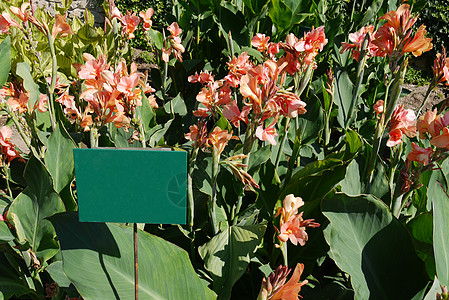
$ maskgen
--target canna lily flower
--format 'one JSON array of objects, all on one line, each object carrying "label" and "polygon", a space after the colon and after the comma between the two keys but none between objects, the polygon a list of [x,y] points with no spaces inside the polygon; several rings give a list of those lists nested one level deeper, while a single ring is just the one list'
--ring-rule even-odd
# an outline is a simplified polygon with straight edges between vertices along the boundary
[{"label": "canna lily flower", "polygon": [[404,46],[402,50],[402,53],[411,52],[415,57],[419,56],[423,53],[421,52],[426,52],[432,49],[433,46],[431,42],[433,38],[425,38],[426,31],[424,25],[421,25],[418,29],[413,39],[411,38],[407,39]]},{"label": "canna lily flower", "polygon": [[52,32],[52,36],[54,39],[59,35],[57,34],[61,34],[61,37],[65,37],[69,34],[73,35],[74,34],[69,25],[66,21],[64,16],[60,15],[61,14],[57,14],[55,15],[56,21],[54,25],[53,24]]},{"label": "canna lily flower", "polygon": [[430,143],[435,146],[439,148],[442,148],[449,149],[449,130],[446,126],[444,129],[443,127],[443,132],[442,134],[431,139]]},{"label": "canna lily flower", "polygon": [[30,13],[27,9],[30,5],[30,3],[24,2],[21,6],[20,8],[12,6],[9,8],[11,12],[19,18],[22,22],[26,22],[28,19]]},{"label": "canna lily flower", "polygon": [[148,30],[151,28],[152,24],[151,16],[152,17],[154,13],[154,11],[152,8],[148,8],[145,12],[140,12],[139,15],[142,19],[144,24],[143,23],[143,28],[144,30]]},{"label": "canna lily flower", "polygon": [[293,93],[284,91],[283,92],[279,92],[275,95],[273,99],[280,108],[281,112],[284,116],[288,116],[290,118],[295,118],[299,114],[306,114],[306,108],[305,110],[306,103],[300,100],[299,96]]},{"label": "canna lily flower", "polygon": [[402,135],[404,134],[408,136],[408,137],[412,137],[416,136],[416,118],[415,114],[412,110],[408,109],[404,109],[402,105],[397,105],[393,113],[390,121],[390,125],[391,129],[389,135],[389,139],[387,142],[387,147],[392,147],[401,143],[402,143]]},{"label": "canna lily flower", "polygon": [[265,34],[263,34],[257,33],[251,40],[251,44],[252,46],[257,48],[258,51],[263,53],[263,52],[267,51],[269,43],[270,37],[266,37]]},{"label": "canna lily flower", "polygon": [[428,111],[424,116],[420,116],[417,122],[417,128],[420,134],[420,138],[426,138],[425,133],[427,132],[433,137],[439,136],[442,129],[449,125],[449,111],[443,116],[437,114],[436,108],[434,111]]},{"label": "canna lily flower", "polygon": [[272,123],[267,128],[263,129],[263,124],[257,127],[256,132],[256,137],[263,141],[267,141],[271,143],[269,144],[276,145],[276,143],[275,136],[279,136],[276,132],[275,126],[277,121],[277,118],[275,118]]},{"label": "canna lily flower", "polygon": [[38,111],[42,113],[47,111],[46,104],[47,106],[48,98],[46,94],[40,94],[39,99],[40,100],[36,102],[34,109],[38,108]]},{"label": "canna lily flower", "polygon": [[223,107],[223,116],[232,123],[235,127],[239,127],[239,121],[244,121],[242,122],[248,123],[248,119],[247,117],[251,109],[249,106],[244,105],[241,112],[237,104],[237,101],[233,101]]},{"label": "canna lily flower", "polygon": [[434,64],[432,68],[433,70],[434,80],[435,84],[446,82],[449,84],[449,59],[446,54],[446,49],[443,47],[442,53],[437,53],[435,61],[434,59]]},{"label": "canna lily flower", "polygon": [[225,78],[226,82],[227,82],[233,87],[238,87],[240,83],[243,76],[248,73],[249,70],[253,67],[249,59],[247,52],[242,52],[237,58],[233,57],[231,61],[227,62],[227,64],[229,71],[228,75]]},{"label": "canna lily flower", "polygon": [[131,12],[128,12],[128,13],[120,18],[121,24],[122,22],[123,28],[122,33],[126,35],[128,39],[131,39],[135,37],[133,33],[136,29],[140,22],[140,18],[139,17],[134,14],[136,13],[131,14]]},{"label": "canna lily flower", "polygon": [[213,147],[218,156],[222,153],[229,140],[233,139],[237,139],[237,137],[231,136],[233,135],[226,130],[222,130],[222,129],[218,127],[215,127],[213,131],[210,133],[208,138],[206,141],[206,146],[211,147]]},{"label": "canna lily flower", "polygon": [[20,158],[20,156],[15,147],[11,142],[10,139],[12,135],[12,131],[10,127],[4,126],[0,129],[0,144],[1,150],[4,156],[2,158],[2,164],[11,162],[14,159],[18,157]]},{"label": "canna lily flower", "polygon": [[297,300],[302,286],[306,285],[308,283],[307,279],[301,282],[300,278],[304,269],[304,265],[298,263],[289,281],[287,282],[287,277],[291,270],[286,266],[280,266],[272,273],[267,278],[263,278],[260,292],[258,296],[257,300]]},{"label": "canna lily flower", "polygon": [[383,100],[379,100],[374,104],[373,108],[376,113],[376,116],[384,112],[384,102]]},{"label": "canna lily flower", "polygon": [[432,148],[433,147],[423,148],[421,147],[412,142],[411,147],[412,145],[412,149],[407,156],[408,161],[416,161],[421,163],[425,166],[431,163],[431,157],[432,156],[434,152]]},{"label": "canna lily flower", "polygon": [[135,73],[127,77],[128,76],[123,76],[117,86],[117,90],[123,93],[127,96],[129,97],[134,95],[133,89],[138,85],[139,81],[140,78],[139,73]]},{"label": "canna lily flower", "polygon": [[403,4],[395,11],[391,11],[385,14],[378,19],[383,19],[387,21],[386,25],[387,24],[395,30],[399,36],[403,37],[415,23],[417,21],[417,17],[411,17],[410,6],[407,4]]},{"label": "canna lily flower", "polygon": [[12,97],[8,98],[8,100],[7,101],[13,111],[18,111],[19,113],[20,114],[25,112],[28,110],[28,106],[27,106],[29,98],[29,93],[21,92],[18,98]]},{"label": "canna lily flower", "polygon": [[10,15],[7,13],[5,12],[0,15],[0,33],[10,34],[9,33],[9,28],[12,27],[20,27],[20,25],[16,20],[12,19]]},{"label": "canna lily flower", "polygon": [[199,83],[203,84],[211,82],[214,82],[214,76],[207,71],[203,71],[205,72],[200,72],[199,76],[197,72],[195,72],[195,74],[188,77],[188,81],[191,83],[195,83],[199,82]]},{"label": "canna lily flower", "polygon": [[207,126],[205,122],[200,121],[198,125],[193,125],[189,126],[190,132],[185,135],[186,139],[194,142],[194,147],[198,148],[202,148],[206,145],[207,139]]}]

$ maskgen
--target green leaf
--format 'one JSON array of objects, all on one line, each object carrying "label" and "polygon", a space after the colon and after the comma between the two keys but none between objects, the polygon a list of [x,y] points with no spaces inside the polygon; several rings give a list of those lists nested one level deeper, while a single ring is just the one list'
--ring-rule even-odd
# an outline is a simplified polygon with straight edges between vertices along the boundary
[{"label": "green leaf", "polygon": [[87,44],[91,44],[96,42],[100,40],[102,38],[101,37],[95,29],[88,24],[83,25],[81,28],[76,34],[79,39],[84,43]]},{"label": "green leaf", "polygon": [[11,53],[10,49],[11,45],[11,40],[10,36],[7,36],[0,45],[0,87],[4,85],[8,79],[11,66]]},{"label": "green leaf", "polygon": [[17,64],[16,69],[16,74],[22,78],[23,80],[23,85],[25,89],[25,90],[29,92],[29,96],[28,107],[29,111],[32,111],[34,108],[34,106],[39,97],[39,89],[37,85],[32,78],[30,65],[26,62],[22,62]]},{"label": "green leaf", "polygon": [[279,31],[283,31],[289,29],[292,23],[293,14],[291,9],[281,0],[272,0],[271,5],[269,11],[269,16]]},{"label": "green leaf", "polygon": [[45,154],[45,163],[53,179],[54,188],[57,193],[59,193],[74,180],[74,170],[73,149],[77,147],[61,123],[59,123],[54,132],[53,132],[48,140],[47,151]]},{"label": "green leaf", "polygon": [[52,257],[59,249],[58,243],[54,240],[55,234],[54,229],[50,222],[46,219],[56,213],[64,211],[64,204],[57,194],[53,189],[53,184],[50,175],[44,165],[32,155],[26,167],[24,176],[29,186],[20,194],[17,197],[11,205],[10,212],[16,215],[23,229],[25,235],[37,257],[44,261]]},{"label": "green leaf", "polygon": [[337,119],[341,127],[345,127],[346,121],[352,116],[348,116],[349,108],[352,101],[353,85],[349,77],[348,73],[342,70],[338,69],[336,72],[335,77],[334,101],[338,106],[338,112]]},{"label": "green leaf", "polygon": [[[77,289],[84,299],[134,299],[133,231],[131,227],[120,226],[115,224],[95,223],[79,223],[77,213],[66,213],[53,216],[51,220],[55,227],[60,240],[64,272]],[[139,270],[139,299],[215,299],[214,293],[208,289],[195,272],[185,251],[178,247],[160,238],[138,230]]]},{"label": "green leaf", "polygon": [[161,50],[164,46],[163,42],[163,38],[162,33],[161,33],[158,31],[156,31],[151,28],[147,31],[147,32],[152,41],[158,50]]},{"label": "green leaf", "polygon": [[[432,200],[433,206],[433,216],[434,220],[433,229],[433,242],[436,265],[437,276],[443,286],[449,286],[449,216],[449,198],[446,190],[442,189],[444,187],[437,182],[433,187],[435,190],[435,196]],[[433,188],[430,185],[429,188]]]},{"label": "green leaf", "polygon": [[[424,299],[424,300],[433,300],[437,299],[437,293],[440,293],[440,295],[442,291],[441,286],[441,284],[437,277],[435,277],[435,278],[432,285],[430,289],[426,295]],[[418,299],[416,300],[420,300],[424,298],[419,298],[421,299]]]},{"label": "green leaf", "polygon": [[69,287],[71,283],[70,281],[65,274],[63,270],[63,262],[61,261],[56,261],[52,263],[45,269],[48,273],[49,273],[53,280],[61,287]]},{"label": "green leaf", "polygon": [[346,172],[346,174],[344,178],[340,183],[341,187],[341,191],[349,195],[358,195],[362,194],[362,185],[360,177],[359,165],[356,160],[353,160],[348,166]]},{"label": "green leaf", "polygon": [[157,144],[163,137],[169,128],[171,124],[173,121],[173,119],[171,119],[165,123],[164,127],[158,130],[151,135],[149,142],[150,147],[153,147],[157,145]]},{"label": "green leaf", "polygon": [[169,101],[164,104],[164,108],[166,113],[168,114],[173,113],[180,114],[178,115],[183,116],[187,114],[187,109],[183,99],[180,93],[176,96],[176,97]]},{"label": "green leaf", "polygon": [[417,240],[421,242],[432,244],[433,242],[433,217],[431,212],[428,212],[421,214],[411,220],[406,226],[409,227],[413,237]]},{"label": "green leaf", "polygon": [[300,140],[302,145],[306,144],[311,143],[317,139],[324,125],[324,117],[323,110],[321,107],[319,99],[315,96],[309,100],[315,101],[311,103],[307,103],[306,107],[307,111],[306,114],[298,117],[299,125],[301,131]]},{"label": "green leaf", "polygon": [[270,158],[271,152],[271,145],[267,145],[258,149],[258,150],[252,153],[251,154],[248,165],[248,172],[249,174],[253,174],[258,171],[263,164]]},{"label": "green leaf", "polygon": [[149,102],[148,98],[143,94],[142,105],[143,106],[138,106],[136,109],[137,115],[140,116],[141,120],[145,133],[145,135],[147,135],[151,128],[155,126],[155,117],[156,115],[154,111]]},{"label": "green leaf", "polygon": [[362,20],[359,24],[359,27],[363,27],[370,23],[375,18],[376,18],[378,12],[382,6],[384,2],[384,0],[374,0],[371,4],[366,11]]},{"label": "green leaf", "polygon": [[425,272],[423,263],[415,253],[413,243],[407,231],[399,221],[394,218],[385,204],[371,195],[363,195],[352,197],[343,193],[337,193],[331,197],[325,198],[322,203],[322,212],[331,222],[324,231],[325,238],[330,247],[330,254],[339,268],[350,275],[352,286],[355,292],[355,299],[410,299],[427,285],[427,276]]},{"label": "green leaf", "polygon": [[205,263],[205,268],[214,276],[214,290],[218,293],[219,299],[230,299],[232,287],[237,280],[242,276],[261,241],[264,235],[266,228],[266,224],[256,224],[258,225],[240,226],[232,226],[217,235],[208,242],[199,248],[199,253]]},{"label": "green leaf", "polygon": [[0,244],[14,240],[14,237],[11,232],[6,222],[2,221],[0,221]]}]

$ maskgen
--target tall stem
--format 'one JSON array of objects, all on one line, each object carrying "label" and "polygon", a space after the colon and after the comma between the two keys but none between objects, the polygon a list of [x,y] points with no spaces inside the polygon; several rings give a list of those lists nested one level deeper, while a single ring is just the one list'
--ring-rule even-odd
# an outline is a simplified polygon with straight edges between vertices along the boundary
[{"label": "tall stem", "polygon": [[287,135],[288,135],[289,126],[290,122],[290,118],[289,117],[285,117],[284,126],[284,131],[282,136],[281,139],[278,152],[276,157],[275,164],[275,169],[277,169],[279,164],[280,159]]},{"label": "tall stem", "polygon": [[219,158],[220,154],[216,151],[215,146],[212,150],[212,161],[213,159],[212,168],[212,194],[210,198],[209,205],[209,213],[211,221],[211,223],[214,235],[218,234],[218,226],[216,218],[216,210],[217,184],[217,180],[219,165]]},{"label": "tall stem", "polygon": [[287,246],[287,242],[283,242],[281,245],[281,250],[283,257],[285,267],[286,266],[288,266],[288,255]]},{"label": "tall stem", "polygon": [[189,171],[187,181],[188,179],[187,185],[188,183],[188,225],[193,231],[194,219],[194,202],[193,185],[192,174],[194,167],[199,148],[195,147],[192,151],[191,156],[189,162]]},{"label": "tall stem", "polygon": [[30,150],[30,152],[32,148],[31,146],[31,142],[24,132],[21,125],[18,120],[15,114],[8,109],[6,111],[11,119],[12,119],[20,135],[27,146]]},{"label": "tall stem", "polygon": [[49,45],[52,62],[52,74],[51,81],[48,92],[49,94],[49,102],[48,100],[51,122],[53,131],[55,130],[56,126],[56,121],[54,105],[54,90],[56,85],[57,73],[57,61],[55,53],[54,40],[52,36],[50,31],[47,32],[47,37]]},{"label": "tall stem", "polygon": [[91,148],[97,148],[98,146],[98,129],[96,127],[92,127],[92,128],[90,132],[90,140]]},{"label": "tall stem", "polygon": [[424,98],[423,102],[419,108],[417,113],[416,115],[418,118],[420,114],[427,101],[428,98],[431,92],[435,87],[437,85],[435,85],[432,83],[431,83],[428,88]]}]

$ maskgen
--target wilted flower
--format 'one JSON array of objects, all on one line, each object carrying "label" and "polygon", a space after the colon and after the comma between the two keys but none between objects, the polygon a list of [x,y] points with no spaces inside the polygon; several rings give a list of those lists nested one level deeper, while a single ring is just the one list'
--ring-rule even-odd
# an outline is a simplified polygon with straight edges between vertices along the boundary
[{"label": "wilted flower", "polygon": [[222,153],[229,140],[234,139],[232,138],[237,139],[236,137],[232,136],[232,133],[230,133],[226,130],[222,130],[221,128],[217,127],[215,127],[213,131],[210,133],[208,138],[206,141],[206,146],[211,147],[213,147],[218,156]]},{"label": "wilted flower", "polygon": [[306,285],[308,283],[307,279],[301,282],[300,279],[302,273],[304,269],[304,265],[298,263],[289,281],[287,282],[287,277],[291,270],[286,266],[280,266],[272,273],[267,278],[263,278],[261,288],[257,300],[297,300],[302,286]]},{"label": "wilted flower", "polygon": [[20,8],[14,6],[10,6],[10,11],[19,18],[22,22],[26,22],[28,19],[30,11],[26,9],[30,6],[30,3],[26,2],[24,2],[21,6]]},{"label": "wilted flower", "polygon": [[59,14],[57,14],[55,15],[56,21],[54,25],[53,24],[52,33],[52,37],[55,38],[60,34],[62,38],[68,35],[69,34],[73,35],[74,34],[69,25],[66,21],[65,18],[66,17]]},{"label": "wilted flower", "polygon": [[437,53],[435,61],[434,59],[434,64],[432,68],[435,82],[435,84],[437,84],[445,82],[449,85],[449,59],[446,54],[446,49],[443,47],[442,53]]},{"label": "wilted flower", "polygon": [[0,142],[1,150],[3,155],[1,164],[2,163],[3,164],[11,162],[14,159],[20,156],[15,147],[10,140],[12,135],[12,131],[10,127],[4,126],[0,129]]}]

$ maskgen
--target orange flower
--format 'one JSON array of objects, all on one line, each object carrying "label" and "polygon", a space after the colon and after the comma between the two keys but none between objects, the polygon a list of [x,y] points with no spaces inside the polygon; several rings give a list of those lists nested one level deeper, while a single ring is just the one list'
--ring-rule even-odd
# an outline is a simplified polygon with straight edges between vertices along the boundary
[{"label": "orange flower", "polygon": [[405,44],[402,50],[402,53],[411,52],[415,57],[419,56],[424,52],[431,50],[433,46],[431,42],[433,38],[425,38],[426,31],[424,25],[421,25],[418,29],[413,39],[411,37],[407,39],[406,40]]},{"label": "orange flower", "polygon": [[299,114],[306,114],[306,108],[305,110],[306,103],[300,100],[299,96],[293,93],[284,91],[278,93],[272,98],[280,108],[281,112],[284,116],[288,116],[290,118],[295,118]]},{"label": "orange flower", "polygon": [[215,127],[213,131],[210,133],[208,138],[205,144],[209,147],[213,147],[218,156],[222,153],[229,140],[233,139],[237,139],[237,137],[231,136],[233,135],[226,130],[222,130],[222,129],[218,127]]},{"label": "orange flower", "polygon": [[446,49],[443,47],[442,53],[437,53],[435,61],[434,59],[434,64],[432,68],[434,77],[435,83],[436,84],[442,83],[446,81],[448,85],[449,83],[449,58],[447,58],[446,53]]},{"label": "orange flower", "polygon": [[154,13],[154,11],[152,8],[148,8],[145,12],[140,12],[139,15],[142,19],[144,23],[143,25],[143,29],[145,30],[149,30],[151,28],[152,24],[151,16],[152,17]]},{"label": "orange flower", "polygon": [[57,14],[55,15],[56,21],[54,25],[53,24],[52,33],[52,37],[55,38],[56,38],[58,34],[61,34],[61,37],[64,37],[68,35],[69,34],[73,35],[74,34],[69,25],[66,21],[64,16],[60,15],[61,14]]},{"label": "orange flower", "polygon": [[426,138],[425,133],[427,132],[433,137],[439,136],[442,129],[449,125],[449,111],[443,116],[437,114],[436,108],[434,111],[428,111],[424,116],[420,116],[417,122],[417,127],[420,134],[420,138]]},{"label": "orange flower", "polygon": [[286,266],[280,266],[272,273],[267,278],[263,278],[260,292],[258,296],[257,300],[297,300],[302,287],[308,283],[307,279],[301,282],[300,278],[304,269],[304,265],[298,263],[289,281],[286,284],[287,277],[291,270]]},{"label": "orange flower", "polygon": [[412,149],[407,156],[407,159],[411,161],[416,161],[422,163],[423,163],[424,166],[428,165],[431,161],[431,157],[433,153],[433,149],[431,147],[425,148],[423,148],[417,145],[413,142],[412,141],[411,147],[412,145]]},{"label": "orange flower", "polygon": [[188,77],[188,81],[191,83],[195,83],[200,82],[198,83],[204,84],[210,82],[214,82],[214,76],[207,71],[203,71],[205,72],[200,72],[199,76],[197,72],[195,72],[195,74]]},{"label": "orange flower", "polygon": [[443,127],[443,133],[440,135],[431,139],[430,143],[435,146],[439,148],[444,148],[449,149],[449,130],[446,126],[444,129]]},{"label": "orange flower", "polygon": [[251,40],[251,44],[254,48],[255,46],[259,52],[265,52],[268,48],[268,46],[270,38],[269,36],[267,37],[263,34],[257,33]]},{"label": "orange flower", "polygon": [[376,111],[376,115],[378,115],[384,112],[384,102],[383,100],[379,100],[374,104],[374,108],[373,106],[375,113]]},{"label": "orange flower", "polygon": [[253,67],[249,59],[247,52],[242,52],[237,58],[233,57],[231,61],[227,62],[227,67],[228,65],[229,72],[225,79],[232,87],[238,87],[240,83],[242,76],[243,76],[248,73],[249,70]]},{"label": "orange flower", "polygon": [[27,106],[29,98],[29,94],[24,92],[22,92],[19,96],[18,98],[12,97],[8,98],[8,100],[7,101],[13,111],[18,111],[19,113],[20,114],[27,111],[28,107]]},{"label": "orange flower", "polygon": [[247,116],[249,113],[251,109],[249,106],[244,105],[241,112],[237,104],[237,101],[232,101],[232,102],[228,104],[223,107],[223,116],[231,122],[235,127],[239,127],[239,121],[244,121],[242,122],[248,123],[248,120]]},{"label": "orange flower", "polygon": [[395,11],[391,11],[385,14],[381,17],[379,19],[387,20],[387,24],[395,30],[399,36],[403,37],[407,32],[415,23],[417,21],[417,17],[411,17],[410,6],[407,4],[403,4]]}]

